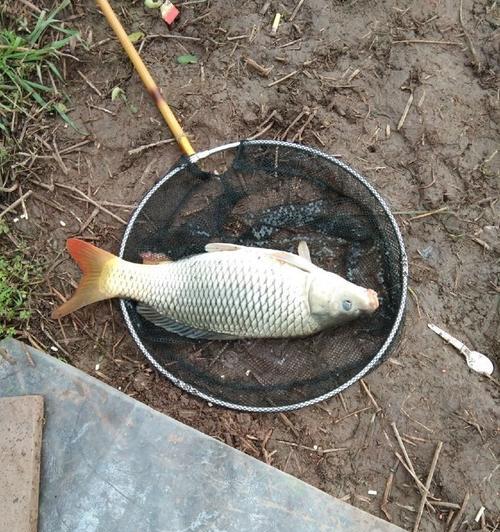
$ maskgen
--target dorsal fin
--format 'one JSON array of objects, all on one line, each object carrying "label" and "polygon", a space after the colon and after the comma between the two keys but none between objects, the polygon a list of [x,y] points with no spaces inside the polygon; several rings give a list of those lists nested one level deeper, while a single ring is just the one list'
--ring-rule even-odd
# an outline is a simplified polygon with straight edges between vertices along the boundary
[{"label": "dorsal fin", "polygon": [[309,248],[306,242],[304,241],[300,241],[298,247],[298,255],[306,260],[312,263]]},{"label": "dorsal fin", "polygon": [[205,251],[210,252],[237,251],[245,251],[259,254],[300,269],[307,272],[311,272],[315,268],[310,261],[300,256],[285,251],[256,247],[249,247],[228,243],[210,243],[205,246]]},{"label": "dorsal fin", "polygon": [[[205,245],[205,251],[208,252],[234,251],[245,249],[254,249],[230,243],[209,243]],[[255,248],[258,249],[260,248]]]},{"label": "dorsal fin", "polygon": [[275,250],[267,250],[271,252],[269,255],[276,260],[287,264],[295,267],[309,273],[314,271],[315,267],[312,263],[303,257],[288,252]]}]

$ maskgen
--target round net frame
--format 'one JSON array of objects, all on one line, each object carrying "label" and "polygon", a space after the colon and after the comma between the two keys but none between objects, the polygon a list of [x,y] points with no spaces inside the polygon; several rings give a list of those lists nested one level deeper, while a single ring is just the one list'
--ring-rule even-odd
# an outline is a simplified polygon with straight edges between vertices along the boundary
[{"label": "round net frame", "polygon": [[144,197],[129,222],[121,244],[120,258],[139,263],[143,252],[162,253],[175,260],[204,251],[208,242],[225,242],[297,252],[298,243],[304,239],[309,245],[312,261],[320,267],[338,274],[357,284],[378,291],[380,306],[375,313],[306,338],[264,339],[245,339],[233,341],[196,341],[173,334],[148,322],[137,313],[135,301],[121,300],[121,306],[127,326],[139,348],[157,370],[182,389],[220,406],[246,411],[275,412],[305,407],[334,396],[364,376],[382,362],[395,346],[403,325],[407,290],[408,264],[403,242],[397,223],[383,199],[365,179],[342,162],[318,150],[287,142],[255,140],[232,143],[182,159]]}]

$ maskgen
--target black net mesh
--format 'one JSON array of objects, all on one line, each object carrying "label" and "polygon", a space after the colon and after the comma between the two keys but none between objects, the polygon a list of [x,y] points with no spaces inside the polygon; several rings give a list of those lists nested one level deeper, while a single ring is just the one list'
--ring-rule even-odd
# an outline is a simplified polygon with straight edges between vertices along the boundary
[{"label": "black net mesh", "polygon": [[145,203],[131,226],[123,251],[123,258],[138,263],[142,252],[163,253],[174,259],[202,252],[207,242],[229,242],[296,252],[298,243],[303,239],[308,243],[314,263],[359,285],[377,290],[381,305],[374,314],[304,339],[270,339],[227,341],[194,341],[169,333],[145,320],[136,311],[134,302],[125,302],[126,311],[138,337],[158,366],[195,391],[220,401],[254,409],[291,406],[310,401],[339,389],[356,377],[367,366],[375,366],[384,358],[377,355],[386,341],[395,342],[399,327],[396,318],[404,297],[404,254],[398,239],[397,230],[376,195],[350,171],[315,151],[287,145],[243,143],[233,152],[225,170],[220,175],[202,171],[196,164],[187,164],[158,187]]}]

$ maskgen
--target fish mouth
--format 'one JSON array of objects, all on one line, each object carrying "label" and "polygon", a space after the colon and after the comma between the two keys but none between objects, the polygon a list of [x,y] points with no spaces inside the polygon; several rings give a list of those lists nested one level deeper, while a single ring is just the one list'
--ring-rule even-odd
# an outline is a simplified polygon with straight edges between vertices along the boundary
[{"label": "fish mouth", "polygon": [[374,311],[379,307],[379,301],[378,297],[377,292],[371,289],[367,289],[368,299],[368,309],[373,312]]}]

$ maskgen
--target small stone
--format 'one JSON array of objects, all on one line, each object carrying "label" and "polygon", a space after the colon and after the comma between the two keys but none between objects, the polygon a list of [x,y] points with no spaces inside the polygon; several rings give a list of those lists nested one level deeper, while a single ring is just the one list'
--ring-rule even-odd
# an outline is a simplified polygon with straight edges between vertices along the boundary
[{"label": "small stone", "polygon": [[149,388],[150,388],[150,377],[144,374],[140,373],[134,378],[133,385],[134,389],[138,392],[142,392]]}]

